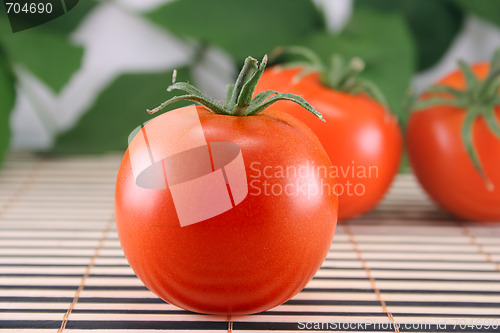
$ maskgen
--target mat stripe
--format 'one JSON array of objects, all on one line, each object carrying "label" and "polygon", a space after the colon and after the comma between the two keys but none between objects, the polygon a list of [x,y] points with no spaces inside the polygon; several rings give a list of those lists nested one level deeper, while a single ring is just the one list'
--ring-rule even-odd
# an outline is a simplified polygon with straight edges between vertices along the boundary
[{"label": "mat stripe", "polygon": [[178,332],[239,332],[284,332],[320,329],[331,331],[410,332],[500,332],[500,226],[458,222],[432,204],[411,175],[399,175],[383,202],[372,213],[338,226],[334,241],[323,266],[306,288],[291,300],[276,308],[253,316],[210,316],[191,313],[164,302],[148,291],[134,275],[122,253],[114,225],[110,218],[113,214],[114,183],[121,157],[117,155],[41,158],[25,153],[12,153],[0,173],[0,332],[100,332],[127,333],[166,330]]}]

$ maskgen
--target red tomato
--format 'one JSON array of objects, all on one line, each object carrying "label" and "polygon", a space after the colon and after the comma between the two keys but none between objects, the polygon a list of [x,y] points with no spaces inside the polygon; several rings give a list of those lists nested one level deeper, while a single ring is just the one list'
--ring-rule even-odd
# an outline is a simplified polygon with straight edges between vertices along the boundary
[{"label": "red tomato", "polygon": [[315,117],[300,110],[296,105],[289,102],[279,102],[285,111],[307,124],[319,138],[333,165],[333,171],[338,177],[337,193],[339,197],[339,219],[344,220],[363,214],[373,208],[381,199],[386,192],[399,168],[402,150],[402,137],[396,118],[388,114],[380,104],[363,94],[351,95],[331,89],[321,84],[318,74],[310,74],[295,82],[295,78],[301,68],[285,69],[270,68],[265,71],[257,87],[257,91],[273,89],[282,92],[292,93],[302,96],[322,114],[327,123],[318,122]]},{"label": "red tomato", "polygon": [[[461,218],[469,220],[487,221],[500,220],[500,141],[488,128],[484,120],[481,116],[475,120],[473,127],[473,140],[484,171],[494,186],[494,190],[488,189],[484,180],[476,169],[464,146],[461,136],[461,130],[467,110],[447,105],[440,105],[412,113],[407,128],[407,145],[411,165],[420,183],[430,196],[444,209]],[[462,90],[466,87],[463,75],[460,71],[455,71],[441,80],[438,84]],[[490,66],[486,63],[472,65],[473,72],[481,79],[487,76]],[[495,107],[495,118],[500,121],[500,107]]]},{"label": "red tomato", "polygon": [[[330,191],[318,193],[290,190],[288,194],[277,192],[290,184],[322,185],[324,189],[336,185],[332,178],[320,172],[314,172],[314,168],[330,168],[332,163],[311,130],[294,118],[271,107],[258,115],[240,117],[214,114],[199,105],[197,110],[206,140],[210,142],[232,142],[240,146],[247,173],[249,194],[240,204],[220,215],[192,225],[180,227],[170,190],[152,190],[136,186],[131,168],[129,150],[125,154],[118,174],[115,197],[117,230],[123,250],[133,270],[148,288],[167,302],[192,311],[213,314],[248,314],[263,311],[283,303],[299,292],[312,278],[321,265],[330,247],[337,221],[337,197]],[[303,172],[281,175],[279,171],[281,167],[302,168]],[[263,184],[264,180],[275,185],[273,193],[265,196]],[[165,114],[153,119],[145,128],[156,122],[164,122]],[[162,133],[147,131],[150,138]],[[188,137],[192,128],[186,127],[185,132]]]}]

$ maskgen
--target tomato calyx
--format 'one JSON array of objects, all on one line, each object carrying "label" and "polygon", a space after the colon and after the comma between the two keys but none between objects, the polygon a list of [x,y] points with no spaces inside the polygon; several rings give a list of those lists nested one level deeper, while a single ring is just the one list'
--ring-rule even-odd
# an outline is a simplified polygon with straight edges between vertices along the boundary
[{"label": "tomato calyx", "polygon": [[325,121],[322,115],[311,105],[303,98],[294,94],[282,93],[272,90],[262,92],[253,97],[257,84],[263,73],[267,64],[267,54],[259,64],[257,60],[251,57],[247,57],[235,83],[228,86],[226,99],[223,105],[216,102],[207,96],[191,84],[184,82],[176,82],[176,70],[174,73],[172,83],[167,89],[168,92],[175,90],[182,90],[188,94],[174,97],[162,103],[157,107],[151,110],[146,110],[150,114],[158,112],[168,105],[183,100],[187,100],[195,102],[202,105],[215,114],[238,116],[250,116],[260,113],[273,104],[281,100],[286,100],[294,102],[298,104],[313,114],[321,120]]},{"label": "tomato calyx", "polygon": [[480,80],[474,73],[470,66],[462,60],[458,62],[461,71],[464,77],[466,84],[466,90],[460,90],[444,85],[436,85],[428,89],[426,93],[434,94],[430,98],[416,102],[413,106],[413,111],[420,111],[431,107],[445,105],[461,108],[467,111],[461,130],[462,142],[475,168],[483,179],[488,190],[493,191],[495,187],[484,171],[473,140],[473,125],[478,117],[483,117],[490,131],[500,140],[500,125],[495,116],[495,107],[500,105],[500,49],[498,49],[494,55],[490,65],[490,71],[488,75],[484,80]]},{"label": "tomato calyx", "polygon": [[364,93],[388,109],[388,104],[383,94],[373,82],[359,77],[359,74],[365,69],[365,63],[360,57],[354,57],[347,62],[340,54],[332,54],[329,65],[326,65],[316,53],[306,47],[298,46],[277,47],[271,55],[271,59],[275,59],[281,55],[296,55],[301,57],[305,60],[292,61],[284,64],[276,65],[278,69],[301,67],[302,69],[294,78],[294,83],[298,83],[303,77],[311,73],[318,73],[322,84],[332,89],[354,95]]}]

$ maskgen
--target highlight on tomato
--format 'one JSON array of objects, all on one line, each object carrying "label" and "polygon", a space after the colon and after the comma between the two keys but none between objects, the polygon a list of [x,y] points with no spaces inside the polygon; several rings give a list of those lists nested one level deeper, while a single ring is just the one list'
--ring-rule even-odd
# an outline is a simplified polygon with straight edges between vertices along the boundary
[{"label": "highlight on tomato", "polygon": [[266,66],[266,56],[260,64],[249,56],[234,85],[229,86],[226,102],[221,106],[187,83],[177,82],[168,88],[184,90],[187,94],[172,98],[149,112],[154,113],[170,103],[182,100],[194,101],[198,104],[163,113],[140,128],[124,155],[117,178],[115,198],[115,212],[118,235],[125,255],[134,272],[150,290],[167,302],[191,311],[210,314],[249,314],[264,311],[285,302],[299,292],[313,277],[328,253],[335,230],[338,212],[334,178],[324,171],[332,167],[331,162],[314,133],[304,124],[287,113],[284,105],[274,104],[281,100],[293,101],[322,120],[322,115],[301,97],[274,91],[264,91],[253,97],[254,89]]},{"label": "highlight on tomato", "polygon": [[456,70],[444,77],[435,85],[427,90],[415,104],[407,126],[407,143],[410,163],[421,185],[440,206],[457,217],[467,220],[480,221],[500,221],[500,98],[499,94],[500,82],[500,49],[494,55],[491,62],[476,63],[471,65],[459,60],[460,70]]},{"label": "highlight on tomato", "polygon": [[271,89],[301,95],[324,116],[326,123],[320,124],[308,114],[304,114],[297,106],[287,102],[279,102],[287,112],[302,121],[311,128],[318,137],[330,158],[333,165],[332,173],[338,177],[337,193],[339,197],[339,219],[344,220],[364,214],[376,206],[388,189],[399,169],[402,152],[402,135],[397,119],[388,109],[384,97],[374,84],[357,76],[364,68],[363,60],[354,57],[348,64],[340,55],[333,55],[330,65],[326,65],[313,51],[302,47],[284,47],[276,50],[276,54],[289,54],[302,56],[305,61],[295,61],[271,67],[266,70],[257,87],[257,92]]}]

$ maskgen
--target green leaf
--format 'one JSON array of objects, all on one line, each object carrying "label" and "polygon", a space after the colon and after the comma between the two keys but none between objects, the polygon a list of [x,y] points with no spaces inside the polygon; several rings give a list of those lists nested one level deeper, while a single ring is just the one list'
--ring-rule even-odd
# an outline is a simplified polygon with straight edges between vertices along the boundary
[{"label": "green leaf", "polygon": [[[74,31],[81,22],[91,10],[95,8],[98,3],[96,0],[87,0],[83,1],[79,1],[78,5],[61,16],[55,19],[32,28],[40,32],[49,32],[59,34],[68,34]],[[3,2],[0,2],[0,34],[13,33],[6,13],[6,8]]]},{"label": "green leaf", "polygon": [[67,82],[75,71],[80,67],[81,59],[83,55],[83,48],[72,44],[65,35],[36,32],[36,28],[33,28],[13,34],[13,33],[2,36],[2,41],[7,53],[15,64],[20,64],[26,68],[41,80],[50,86],[55,92],[59,92]]},{"label": "green leaf", "polygon": [[5,34],[8,33],[12,33],[12,30],[7,16],[6,9],[4,2],[0,1],[0,37]]},{"label": "green leaf", "polygon": [[473,13],[495,24],[500,26],[500,2],[497,0],[452,0],[453,2],[465,11]]},{"label": "green leaf", "polygon": [[72,43],[69,36],[85,16],[95,5],[95,1],[81,1],[77,6],[62,16],[54,20],[33,28],[15,33],[11,31],[5,14],[0,14],[0,28],[1,26],[0,42],[14,65],[20,65],[24,67],[44,82],[56,92],[59,92],[68,81],[75,71],[80,68],[83,52],[83,48]]},{"label": "green leaf", "polygon": [[[453,40],[462,27],[464,15],[462,11],[454,4],[448,1],[424,0],[356,0],[356,8],[370,7],[385,12],[397,13],[403,17],[409,28],[416,46],[417,52],[417,66],[418,70],[424,70],[430,67],[440,60],[451,44]],[[468,0],[466,2],[476,2],[477,0],[472,1]]]},{"label": "green leaf", "polygon": [[70,9],[68,7],[68,3],[66,3],[66,6],[69,10],[62,16],[54,20],[48,22],[36,28],[40,30],[53,33],[64,34],[68,34],[74,31],[83,20],[89,13],[92,10],[96,7],[99,1],[93,0],[80,0],[74,8]]},{"label": "green leaf", "polygon": [[1,48],[0,49],[0,165],[8,148],[10,136],[10,116],[15,100],[14,76],[12,74],[10,70],[9,64]]},{"label": "green leaf", "polygon": [[[156,74],[126,74],[121,76],[102,93],[92,108],[84,114],[76,126],[68,131],[58,136],[55,145],[52,150],[53,153],[102,153],[110,151],[121,151],[127,148],[128,136],[132,130],[141,124],[155,117],[147,114],[146,109],[158,105],[167,98],[181,94],[177,92],[166,93],[165,88],[171,83],[172,71]],[[190,81],[187,68],[178,69],[177,78],[183,81]],[[194,103],[186,102],[180,102],[164,108],[169,110]]]},{"label": "green leaf", "polygon": [[317,53],[325,63],[330,61],[332,54],[338,53],[346,59],[358,57],[364,60],[366,66],[359,76],[375,83],[384,94],[391,110],[393,110],[404,123],[408,114],[402,111],[402,101],[414,72],[414,50],[410,34],[401,16],[393,13],[384,13],[366,8],[359,8],[353,13],[353,17],[342,32],[337,35],[325,33],[315,34],[307,41],[306,45]]},{"label": "green leaf", "polygon": [[152,21],[179,36],[196,40],[202,43],[218,46],[234,57],[238,62],[242,62],[249,54],[258,59],[278,45],[286,45],[297,44],[312,32],[324,30],[324,24],[322,16],[310,0],[275,0],[271,1],[267,0],[238,1],[230,0],[183,0],[170,2],[147,14]]}]

